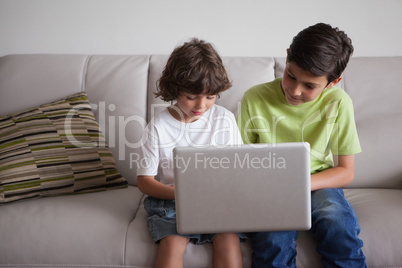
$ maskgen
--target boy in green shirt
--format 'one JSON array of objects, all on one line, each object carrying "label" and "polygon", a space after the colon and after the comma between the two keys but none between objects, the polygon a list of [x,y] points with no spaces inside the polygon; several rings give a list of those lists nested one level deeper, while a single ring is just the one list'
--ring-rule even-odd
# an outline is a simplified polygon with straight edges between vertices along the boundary
[{"label": "boy in green shirt", "polygon": [[[352,42],[345,33],[326,24],[320,23],[302,30],[295,38],[287,51],[287,59],[283,77],[270,82],[253,87],[246,92],[242,100],[238,118],[238,124],[244,143],[310,142],[311,151],[312,230],[319,244],[317,250],[325,267],[366,267],[365,258],[361,249],[364,244],[358,237],[360,230],[355,212],[345,197],[341,188],[352,182],[354,175],[354,154],[361,152],[354,119],[352,100],[343,90],[335,86],[342,78],[341,76],[353,52]],[[296,267],[296,231],[285,232],[263,232],[253,234],[252,244],[253,248],[253,267]]]}]

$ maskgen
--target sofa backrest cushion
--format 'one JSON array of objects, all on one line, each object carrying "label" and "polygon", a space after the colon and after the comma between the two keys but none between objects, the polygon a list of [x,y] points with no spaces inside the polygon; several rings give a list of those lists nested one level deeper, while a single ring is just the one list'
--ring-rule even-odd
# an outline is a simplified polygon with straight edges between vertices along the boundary
[{"label": "sofa backrest cushion", "polygon": [[245,91],[255,85],[267,82],[275,79],[275,62],[273,58],[267,57],[259,57],[261,58],[253,57],[223,57],[222,59],[230,80],[232,81],[232,86],[229,90],[222,92],[222,93],[216,103],[232,111],[237,118],[239,105]]},{"label": "sofa backrest cushion", "polygon": [[11,55],[2,57],[0,61],[0,97],[1,101],[0,110],[0,115],[7,115],[18,111],[54,101],[84,90],[85,82],[85,74],[89,58],[88,56],[80,55]]},{"label": "sofa backrest cushion", "polygon": [[402,167],[401,163],[402,141],[401,135],[402,127],[402,57],[370,57],[368,58],[352,58],[349,63],[344,73],[344,87],[346,92],[350,95],[354,102],[355,116],[358,132],[362,149],[362,153],[356,155],[356,168],[355,179],[349,187],[369,187],[392,188],[402,188]]},{"label": "sofa backrest cushion", "polygon": [[136,185],[136,166],[138,163],[137,159],[143,131],[146,125],[147,93],[147,88],[149,65],[149,56],[131,56],[109,55],[104,55],[100,56],[91,56],[88,62],[84,89],[88,94],[89,99],[95,106],[95,112],[100,125],[104,132],[111,150],[116,160],[117,165],[120,172],[128,181],[130,185]]}]

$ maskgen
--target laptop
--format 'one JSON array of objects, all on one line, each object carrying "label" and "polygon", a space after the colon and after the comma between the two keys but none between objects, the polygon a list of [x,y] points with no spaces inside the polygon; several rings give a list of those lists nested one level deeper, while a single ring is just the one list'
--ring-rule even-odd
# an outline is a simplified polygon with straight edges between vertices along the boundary
[{"label": "laptop", "polygon": [[258,144],[236,145],[222,148],[216,147],[199,148],[191,147],[176,147],[173,151],[177,228],[179,233],[184,234],[220,233],[225,232],[247,232],[307,230],[311,228],[310,147],[308,143],[302,142],[295,143]]}]

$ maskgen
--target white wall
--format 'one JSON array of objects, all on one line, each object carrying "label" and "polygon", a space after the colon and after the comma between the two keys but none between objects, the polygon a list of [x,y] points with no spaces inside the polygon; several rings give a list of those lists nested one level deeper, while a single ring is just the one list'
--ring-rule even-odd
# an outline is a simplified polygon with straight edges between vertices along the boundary
[{"label": "white wall", "polygon": [[355,47],[355,56],[402,56],[402,0],[285,0],[107,0],[0,0],[0,55],[19,53],[137,54],[169,54],[175,46],[191,37],[195,36],[213,42],[223,56],[283,56],[294,35],[304,28],[317,22],[326,22],[343,29],[353,40]]}]

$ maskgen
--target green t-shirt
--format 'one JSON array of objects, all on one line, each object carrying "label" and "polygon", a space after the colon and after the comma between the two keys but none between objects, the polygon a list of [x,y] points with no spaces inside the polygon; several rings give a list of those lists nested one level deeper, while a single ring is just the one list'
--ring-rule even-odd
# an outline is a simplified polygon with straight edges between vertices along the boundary
[{"label": "green t-shirt", "polygon": [[361,150],[354,119],[353,104],[351,99],[346,92],[337,87],[326,89],[314,100],[297,106],[292,105],[287,102],[280,86],[282,79],[279,78],[271,82],[258,85],[251,88],[244,94],[239,111],[237,122],[244,143],[272,143],[295,142],[309,142],[311,150],[311,173],[314,174],[323,170],[333,167],[332,155],[351,155],[361,152]]}]

